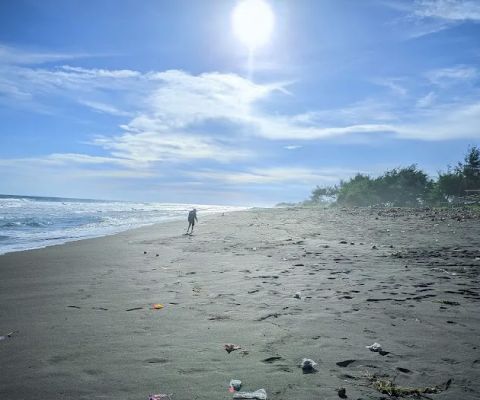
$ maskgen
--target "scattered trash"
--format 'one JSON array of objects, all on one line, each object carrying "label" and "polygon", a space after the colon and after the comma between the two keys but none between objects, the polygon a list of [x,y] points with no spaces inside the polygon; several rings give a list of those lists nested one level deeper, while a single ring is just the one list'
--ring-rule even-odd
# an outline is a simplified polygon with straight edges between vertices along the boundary
[{"label": "scattered trash", "polygon": [[458,274],[454,272],[450,272],[445,269],[441,268],[433,268],[430,270],[434,271],[438,271],[443,272],[449,275],[455,276]]},{"label": "scattered trash", "polygon": [[252,250],[255,251],[258,249],[255,247],[253,247]]},{"label": "scattered trash", "polygon": [[156,257],[159,257],[159,254],[156,254]]},{"label": "scattered trash", "polygon": [[265,389],[260,389],[253,392],[237,392],[233,395],[233,399],[248,399],[265,400],[267,399],[267,395]]},{"label": "scattered trash", "polygon": [[346,389],[344,388],[340,388],[338,389],[337,390],[338,396],[343,399],[346,399],[347,397],[346,393]]},{"label": "scattered trash", "polygon": [[237,392],[239,391],[242,385],[242,384],[241,380],[233,379],[232,379],[229,384],[229,391],[233,393],[234,392],[236,391]]},{"label": "scattered trash", "polygon": [[460,303],[455,301],[443,300],[434,300],[435,302],[447,305],[458,306],[460,305]]},{"label": "scattered trash", "polygon": [[144,254],[147,254],[147,251],[144,251]]},{"label": "scattered trash", "polygon": [[381,345],[380,344],[375,342],[375,343],[369,346],[366,346],[366,348],[373,352],[377,352],[381,355],[384,356],[391,353],[388,352],[383,350]]},{"label": "scattered trash", "polygon": [[224,347],[227,352],[230,353],[233,351],[241,349],[241,346],[234,344],[225,344]]},{"label": "scattered trash", "polygon": [[127,309],[124,311],[131,311],[140,310],[144,308],[142,307],[135,307],[133,308]]},{"label": "scattered trash", "polygon": [[304,374],[305,373],[312,373],[316,371],[315,367],[317,366],[317,363],[311,359],[303,358],[302,361],[299,366],[302,368]]},{"label": "scattered trash", "polygon": [[171,395],[163,394],[153,394],[149,395],[149,400],[171,400]]},{"label": "scattered trash", "polygon": [[81,307],[74,305],[69,305],[66,307],[70,308],[81,309]]},{"label": "scattered trash", "polygon": [[369,346],[366,346],[366,348],[373,352],[378,352],[382,350],[382,346],[378,343],[375,342],[375,343]]},{"label": "scattered trash", "polygon": [[296,292],[294,296],[294,298],[299,299],[301,299],[301,293],[300,292]]},{"label": "scattered trash", "polygon": [[275,318],[277,318],[281,315],[278,313],[270,313],[257,319],[257,321],[262,321],[272,317]]},{"label": "scattered trash", "polygon": [[8,338],[12,338],[10,337],[16,332],[14,331],[11,332],[5,335],[0,336],[0,341],[4,340]]},{"label": "scattered trash", "polygon": [[367,378],[372,386],[379,392],[396,398],[409,396],[426,397],[425,394],[437,394],[447,390],[453,381],[450,379],[443,384],[434,386],[424,387],[403,387],[396,384],[393,379],[392,379],[387,376],[380,376],[367,374]]},{"label": "scattered trash", "polygon": [[349,243],[345,240],[343,240],[338,243],[342,244],[345,244]]},{"label": "scattered trash", "polygon": [[378,249],[376,245],[374,245],[370,248],[373,250],[374,250]]},{"label": "scattered trash", "polygon": [[157,304],[153,304],[153,309],[159,310],[164,308],[164,305],[159,303],[155,303]]}]

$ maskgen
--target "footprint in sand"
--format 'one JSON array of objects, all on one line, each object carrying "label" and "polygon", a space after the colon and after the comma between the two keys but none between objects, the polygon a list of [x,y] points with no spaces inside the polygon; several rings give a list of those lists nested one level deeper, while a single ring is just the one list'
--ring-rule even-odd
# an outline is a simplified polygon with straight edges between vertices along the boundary
[{"label": "footprint in sand", "polygon": [[162,358],[150,358],[143,361],[150,364],[164,364],[169,362],[170,360]]},{"label": "footprint in sand", "polygon": [[358,360],[350,359],[348,360],[346,360],[338,362],[336,364],[341,367],[346,367],[351,364],[357,361]]},{"label": "footprint in sand", "polygon": [[264,363],[266,363],[271,364],[277,361],[283,360],[283,358],[279,356],[275,356],[267,358],[261,361]]}]

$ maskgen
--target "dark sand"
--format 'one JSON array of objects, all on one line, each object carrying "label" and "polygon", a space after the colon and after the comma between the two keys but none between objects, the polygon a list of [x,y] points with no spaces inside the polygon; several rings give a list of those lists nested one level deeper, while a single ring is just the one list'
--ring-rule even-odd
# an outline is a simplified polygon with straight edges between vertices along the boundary
[{"label": "dark sand", "polygon": [[[227,389],[230,378],[242,379],[244,390],[266,389],[270,400],[338,399],[337,388],[344,387],[349,399],[389,398],[370,386],[364,374],[385,374],[396,379],[396,384],[414,387],[442,385],[452,378],[449,390],[426,396],[436,399],[480,399],[480,217],[469,212],[287,209],[268,209],[201,217],[194,236],[182,236],[186,223],[168,223],[103,238],[79,241],[55,247],[0,256],[0,336],[15,331],[11,337],[0,341],[0,399],[147,399],[149,393],[172,393],[172,400],[232,399]],[[304,375],[298,365],[304,356],[318,361],[317,373]],[[364,347],[378,341],[389,354],[383,356]],[[228,354],[223,347],[227,343],[239,344],[243,348]],[[152,310],[152,303],[164,303],[165,309]],[[301,299],[294,298],[295,292],[301,292]]]}]

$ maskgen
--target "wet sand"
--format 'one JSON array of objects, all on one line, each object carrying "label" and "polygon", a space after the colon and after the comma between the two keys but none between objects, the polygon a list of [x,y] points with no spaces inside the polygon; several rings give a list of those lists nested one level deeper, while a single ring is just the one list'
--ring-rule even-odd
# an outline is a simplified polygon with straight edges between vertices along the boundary
[{"label": "wet sand", "polygon": [[[166,223],[106,237],[0,256],[0,335],[13,334],[0,341],[0,399],[148,399],[149,393],[172,393],[172,399],[232,399],[227,383],[233,378],[242,380],[244,391],[265,388],[269,399],[336,399],[338,388],[345,388],[349,399],[374,399],[389,398],[370,385],[367,375],[387,375],[399,385],[411,387],[438,386],[439,393],[425,395],[435,399],[480,399],[480,215],[469,211],[395,210],[334,210],[293,208],[256,210],[201,217],[193,236],[184,236],[185,222]],[[304,356],[318,362],[316,373],[304,374],[298,365]],[[375,342],[382,344],[384,355],[365,348]],[[223,349],[226,343],[238,344],[241,349],[228,353]],[[164,304],[163,310],[152,309],[154,303]]]}]

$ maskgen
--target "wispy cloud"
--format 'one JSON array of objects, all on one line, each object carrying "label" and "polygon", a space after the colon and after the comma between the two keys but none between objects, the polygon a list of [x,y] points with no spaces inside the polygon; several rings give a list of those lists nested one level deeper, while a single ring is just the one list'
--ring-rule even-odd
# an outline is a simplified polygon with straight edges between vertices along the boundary
[{"label": "wispy cloud", "polygon": [[480,21],[480,3],[475,0],[414,0],[413,2],[401,0],[384,0],[383,3],[389,7],[401,12],[403,16],[395,20],[392,24],[401,27],[402,34],[407,36],[410,39],[414,39],[439,32],[450,28],[462,23]]},{"label": "wispy cloud", "polygon": [[158,162],[182,162],[203,159],[208,159],[220,162],[226,162],[246,158],[250,156],[250,151],[239,148],[227,143],[202,135],[195,135],[184,133],[177,131],[175,133],[159,130],[159,126],[156,131],[144,131],[137,133],[125,132],[119,136],[107,137],[98,137],[91,143],[108,151],[115,157],[130,160],[138,165],[148,166]]},{"label": "wispy cloud", "polygon": [[79,103],[84,105],[100,113],[110,114],[112,115],[129,117],[133,116],[133,113],[125,111],[119,109],[113,105],[108,104],[97,101],[85,100],[79,100]]},{"label": "wispy cloud", "polygon": [[213,180],[232,185],[241,184],[273,184],[292,183],[310,185],[314,184],[339,182],[339,180],[356,173],[356,171],[341,169],[312,169],[297,167],[277,167],[275,168],[251,169],[243,171],[231,171],[227,172],[211,170],[207,170],[192,172],[188,175],[198,179],[206,179]]},{"label": "wispy cloud", "polygon": [[480,21],[480,3],[475,0],[418,0],[414,2],[414,8],[413,13],[417,16],[424,18],[436,18],[451,21],[464,21],[468,20],[475,21]]},{"label": "wispy cloud", "polygon": [[401,84],[402,80],[401,78],[384,78],[380,79],[375,79],[373,82],[378,85],[386,87],[391,90],[393,94],[400,96],[406,96],[408,92],[406,88]]},{"label": "wispy cloud", "polygon": [[437,69],[428,72],[427,76],[430,81],[436,85],[445,86],[453,84],[471,81],[477,79],[479,75],[477,68],[472,66],[462,65],[458,65],[456,66],[447,68]]},{"label": "wispy cloud", "polygon": [[460,105],[441,105],[429,110],[426,117],[411,123],[404,123],[392,128],[399,138],[410,139],[418,139],[432,141],[441,140],[462,139],[471,138],[480,139],[480,131],[478,128],[480,125],[480,102],[476,102]]},{"label": "wispy cloud", "polygon": [[50,62],[55,62],[83,58],[91,56],[91,54],[81,53],[74,54],[62,53],[54,53],[34,51],[30,50],[30,51],[23,50],[0,44],[0,64],[27,65],[42,64]]},{"label": "wispy cloud", "polygon": [[427,95],[423,96],[417,100],[416,105],[417,108],[426,108],[431,106],[434,102],[436,98],[436,94],[433,92],[429,92]]}]

